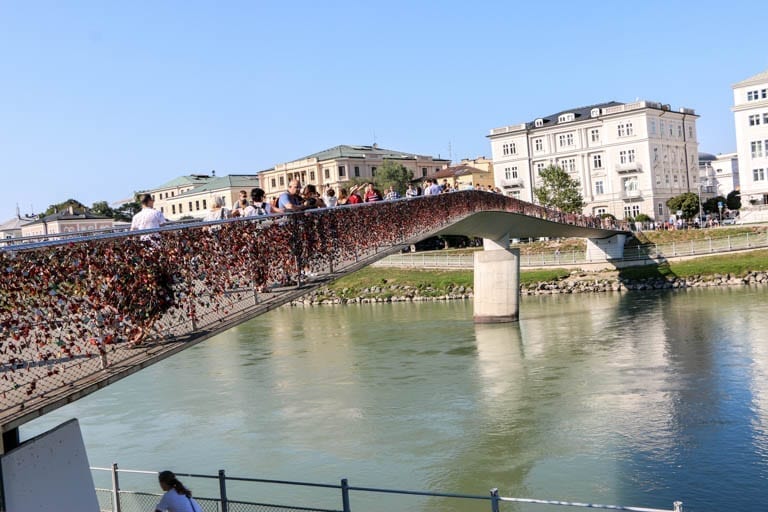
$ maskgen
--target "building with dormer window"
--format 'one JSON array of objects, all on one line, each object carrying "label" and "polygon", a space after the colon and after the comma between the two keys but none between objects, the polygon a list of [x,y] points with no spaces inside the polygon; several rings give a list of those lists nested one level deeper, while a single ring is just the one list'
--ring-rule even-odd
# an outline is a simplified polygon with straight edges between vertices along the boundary
[{"label": "building with dormer window", "polygon": [[[585,203],[584,213],[596,215],[608,213],[620,218],[635,217],[641,212],[655,219],[667,219],[670,214],[666,205],[667,200],[684,192],[696,192],[698,180],[698,145],[696,133],[696,121],[698,117],[692,109],[684,108],[673,111],[669,105],[646,101],[623,103],[614,101],[567,110],[529,122],[492,129],[489,134],[496,185],[507,195],[534,203],[533,188],[539,184],[539,172],[550,165],[559,166],[579,182]],[[505,152],[505,148],[515,147],[516,153]]]}]

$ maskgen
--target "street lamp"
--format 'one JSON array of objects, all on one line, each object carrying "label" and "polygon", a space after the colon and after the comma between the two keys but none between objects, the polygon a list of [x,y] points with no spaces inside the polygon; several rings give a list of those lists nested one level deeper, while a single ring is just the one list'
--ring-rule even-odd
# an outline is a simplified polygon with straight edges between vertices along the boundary
[{"label": "street lamp", "polygon": [[702,186],[701,181],[697,182],[698,193],[699,205],[699,226],[703,228],[703,221],[704,223],[703,215],[702,194]]}]

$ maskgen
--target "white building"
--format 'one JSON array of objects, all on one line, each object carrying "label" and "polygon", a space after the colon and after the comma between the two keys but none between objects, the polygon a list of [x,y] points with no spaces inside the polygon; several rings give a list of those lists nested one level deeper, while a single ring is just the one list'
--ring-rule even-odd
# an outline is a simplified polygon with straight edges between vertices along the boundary
[{"label": "white building", "polygon": [[707,153],[699,153],[699,180],[701,193],[705,201],[710,198],[719,196],[726,197],[732,192],[740,189],[738,157],[737,153],[731,153],[715,155]]},{"label": "white building", "polygon": [[84,209],[80,211],[75,211],[74,207],[71,206],[65,210],[56,212],[24,225],[20,228],[23,237],[54,235],[55,234],[89,232],[105,229],[112,229],[115,221],[111,218],[93,214]]},{"label": "white building", "polygon": [[739,164],[742,208],[748,209],[768,204],[768,70],[733,85],[734,103],[733,107],[738,158]]},{"label": "white building", "polygon": [[160,210],[168,220],[174,221],[186,218],[204,218],[215,197],[222,197],[226,208],[232,208],[239,196],[239,191],[244,190],[250,195],[250,191],[254,188],[259,187],[260,180],[258,174],[228,175],[218,177],[200,174],[194,174],[176,178],[158,187],[148,191],[155,200],[154,208]]},{"label": "white building", "polygon": [[381,148],[376,143],[371,146],[359,146],[341,145],[318,152],[290,162],[277,164],[273,169],[260,172],[261,184],[269,198],[285,191],[289,180],[296,178],[302,185],[313,184],[319,187],[341,187],[353,179],[370,179],[375,177],[377,168],[381,167],[385,161],[392,160],[411,170],[415,179],[425,178],[448,166],[451,161],[426,155],[421,155]]},{"label": "white building", "polygon": [[493,129],[489,135],[496,183],[507,195],[534,202],[533,188],[538,182],[538,173],[549,165],[558,165],[581,183],[586,214],[612,214],[618,218],[635,217],[641,212],[657,219],[668,218],[667,200],[682,193],[696,191],[698,178],[698,145],[696,131],[697,116],[692,109],[682,108],[674,112],[669,105],[646,101],[638,101],[631,103],[611,102],[567,110],[529,122]]}]

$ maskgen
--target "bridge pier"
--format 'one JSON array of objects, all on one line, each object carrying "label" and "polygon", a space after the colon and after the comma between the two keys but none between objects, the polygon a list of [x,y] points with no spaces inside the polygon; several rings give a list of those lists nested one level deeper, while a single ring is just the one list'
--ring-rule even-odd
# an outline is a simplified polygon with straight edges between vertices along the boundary
[{"label": "bridge pier", "polygon": [[483,245],[485,250],[474,252],[474,322],[479,323],[493,323],[516,322],[519,318],[519,297],[520,253],[519,249],[509,249],[509,235],[497,240],[484,239]]},{"label": "bridge pier", "polygon": [[586,261],[622,259],[624,255],[624,248],[627,235],[622,233],[606,238],[587,238]]}]

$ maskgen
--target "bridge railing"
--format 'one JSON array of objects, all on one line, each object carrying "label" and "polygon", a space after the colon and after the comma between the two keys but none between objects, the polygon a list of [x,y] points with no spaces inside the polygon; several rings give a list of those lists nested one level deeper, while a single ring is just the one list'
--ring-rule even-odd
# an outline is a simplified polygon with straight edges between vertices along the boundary
[{"label": "bridge railing", "polygon": [[[436,506],[426,507],[426,500],[430,500],[430,504],[439,503],[437,508],[454,507],[459,501],[477,503],[477,510],[488,510],[495,512],[512,509],[511,504],[547,505],[568,508],[582,508],[644,512],[683,512],[682,501],[674,501],[672,509],[664,509],[510,497],[501,496],[497,488],[490,489],[487,495],[391,489],[375,487],[352,486],[345,477],[339,484],[331,484],[228,476],[224,470],[219,470],[217,475],[175,473],[177,477],[183,480],[187,486],[198,489],[197,484],[204,486],[204,490],[195,493],[195,498],[205,511],[216,512],[290,512],[294,511],[317,512],[351,512],[355,510],[397,510],[432,509]],[[157,472],[152,471],[119,469],[116,463],[109,468],[92,467],[100,509],[106,512],[138,512],[152,509],[158,502],[161,496],[157,490]],[[122,479],[129,476],[134,477],[130,491]],[[280,503],[275,503],[275,496],[280,496]],[[98,482],[109,482],[102,488]],[[503,508],[509,503],[511,508]],[[237,488],[232,484],[241,484]]]},{"label": "bridge railing", "polygon": [[305,275],[331,273],[348,263],[377,252],[379,248],[406,243],[479,211],[507,211],[588,227],[604,227],[600,220],[556,212],[494,193],[467,191],[436,196],[329,209],[265,218],[249,218],[166,227],[124,234],[102,234],[80,239],[46,241],[0,249],[0,426],[59,395],[88,386],[118,365],[136,365],[138,350],[169,340],[180,341],[202,330],[214,328],[228,318],[247,313],[259,301],[259,294],[273,287],[299,284]]}]

